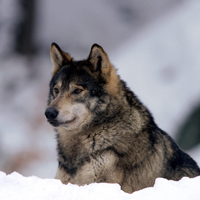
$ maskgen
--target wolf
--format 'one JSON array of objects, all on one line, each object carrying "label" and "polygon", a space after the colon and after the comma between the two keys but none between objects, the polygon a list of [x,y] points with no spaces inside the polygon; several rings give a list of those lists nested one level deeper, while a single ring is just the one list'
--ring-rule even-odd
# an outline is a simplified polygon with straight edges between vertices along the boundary
[{"label": "wolf", "polygon": [[77,61],[72,58],[70,54],[63,51],[56,43],[52,43],[50,52],[53,65],[53,70],[50,85],[48,104],[45,113],[47,120],[54,128],[56,132],[58,161],[58,167],[56,178],[61,180],[65,184],[70,183],[80,185],[105,182],[108,183],[118,183],[123,191],[130,193],[148,187],[153,186],[156,178],[161,177],[168,179],[177,181],[184,177],[194,177],[200,175],[200,170],[195,161],[188,155],[179,148],[170,136],[158,127],[149,111],[140,101],[120,77],[111,63],[107,54],[101,46],[94,44],[91,48],[88,58],[84,60]]}]

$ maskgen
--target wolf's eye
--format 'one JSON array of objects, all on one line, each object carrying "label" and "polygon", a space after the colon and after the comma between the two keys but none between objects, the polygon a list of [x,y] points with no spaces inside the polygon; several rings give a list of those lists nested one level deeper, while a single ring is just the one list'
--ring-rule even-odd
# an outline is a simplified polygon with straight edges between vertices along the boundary
[{"label": "wolf's eye", "polygon": [[59,89],[55,87],[53,90],[56,95],[59,93]]},{"label": "wolf's eye", "polygon": [[84,90],[82,90],[78,88],[74,90],[73,93],[74,94],[78,94],[82,92]]}]

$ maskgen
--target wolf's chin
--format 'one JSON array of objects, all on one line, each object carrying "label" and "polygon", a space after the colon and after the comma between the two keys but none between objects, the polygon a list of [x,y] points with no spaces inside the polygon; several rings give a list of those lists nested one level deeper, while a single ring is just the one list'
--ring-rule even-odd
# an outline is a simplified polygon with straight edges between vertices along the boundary
[{"label": "wolf's chin", "polygon": [[52,126],[57,127],[61,124],[56,120],[48,120],[48,121]]}]

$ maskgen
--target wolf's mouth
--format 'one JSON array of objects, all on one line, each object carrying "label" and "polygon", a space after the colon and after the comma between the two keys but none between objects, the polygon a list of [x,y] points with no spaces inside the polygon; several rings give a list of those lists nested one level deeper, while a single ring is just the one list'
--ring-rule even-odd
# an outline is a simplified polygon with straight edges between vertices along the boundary
[{"label": "wolf's mouth", "polygon": [[76,119],[76,117],[75,117],[71,120],[69,120],[64,122],[60,122],[57,120],[48,120],[48,121],[52,126],[57,127],[61,125],[67,125],[75,121]]},{"label": "wolf's mouth", "polygon": [[75,121],[76,119],[76,117],[75,117],[71,120],[60,123],[63,124],[69,124]]}]

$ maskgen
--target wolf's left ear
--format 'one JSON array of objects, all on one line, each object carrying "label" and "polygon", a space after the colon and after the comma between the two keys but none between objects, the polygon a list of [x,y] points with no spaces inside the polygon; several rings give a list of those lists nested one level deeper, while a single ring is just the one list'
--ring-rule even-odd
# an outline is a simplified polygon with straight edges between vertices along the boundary
[{"label": "wolf's left ear", "polygon": [[61,49],[56,43],[52,43],[51,45],[51,49],[50,52],[51,58],[54,68],[53,67],[52,75],[53,75],[63,66],[67,64],[72,60],[71,55],[61,50]]},{"label": "wolf's left ear", "polygon": [[101,71],[101,72],[103,76],[108,76],[110,72],[112,66],[109,60],[108,56],[101,46],[100,46],[97,44],[93,44],[93,47],[92,45],[91,49],[88,59],[93,66],[92,71]]},{"label": "wolf's left ear", "polygon": [[119,77],[116,72],[116,70],[110,62],[110,61],[107,54],[103,49],[102,47],[97,44],[94,44],[91,48],[90,54],[89,55],[88,60],[92,65],[91,71],[94,72],[100,72],[102,78],[106,81],[106,85],[107,87],[110,92],[110,94],[117,95],[119,89],[118,85],[120,81],[119,78]]}]

